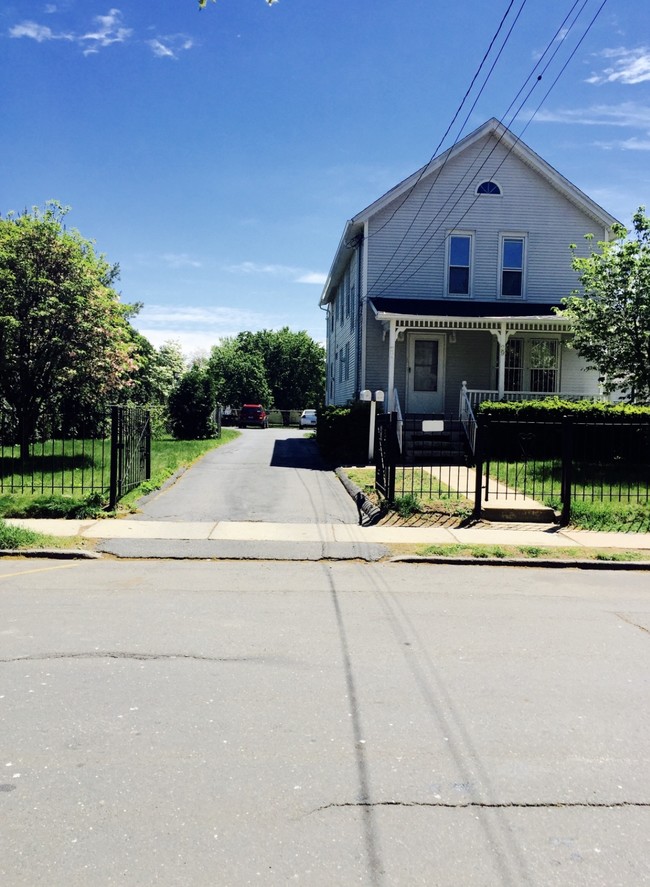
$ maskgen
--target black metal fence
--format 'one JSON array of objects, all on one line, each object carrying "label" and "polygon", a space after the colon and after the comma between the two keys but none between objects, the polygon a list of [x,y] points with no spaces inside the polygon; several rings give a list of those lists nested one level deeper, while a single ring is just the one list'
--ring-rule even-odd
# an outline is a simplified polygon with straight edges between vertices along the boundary
[{"label": "black metal fence", "polygon": [[21,445],[17,419],[9,410],[0,410],[0,493],[56,495],[80,498],[96,493],[109,500],[111,508],[129,490],[150,477],[151,427],[149,411],[130,407],[113,407],[108,415],[95,416],[92,421],[75,422],[59,414],[41,416],[27,444]]},{"label": "black metal fence", "polygon": [[479,515],[484,501],[526,498],[554,508],[561,513],[563,523],[568,522],[572,506],[579,502],[637,504],[650,503],[650,417],[621,416],[615,418],[583,419],[569,415],[550,420],[520,420],[487,414],[479,417],[474,457],[455,445],[454,420],[447,419],[439,432],[416,432],[414,439],[403,427],[400,444],[396,416],[378,416],[375,451],[376,489],[387,502],[409,495],[421,501],[464,499],[473,502],[474,513]]},{"label": "black metal fence", "polygon": [[483,484],[476,484],[477,510],[481,507],[481,495],[487,500],[496,493],[502,499],[525,497],[550,505],[561,511],[563,523],[568,521],[572,505],[577,502],[635,504],[650,502],[650,418],[630,416],[585,420],[569,415],[550,421],[524,421],[488,415],[479,416],[476,453],[476,472],[485,479]]},{"label": "black metal fence", "polygon": [[109,507],[114,508],[121,497],[151,476],[151,426],[149,410],[139,408],[129,408],[113,406],[111,410],[111,445]]},{"label": "black metal fence", "polygon": [[469,458],[462,427],[457,419],[448,416],[440,421],[440,426],[434,431],[427,430],[427,422],[420,417],[407,417],[399,428],[396,416],[383,414],[377,417],[375,450],[376,488],[380,495],[387,501],[408,497],[419,500],[423,503],[467,499],[474,496],[474,473],[468,470]]}]

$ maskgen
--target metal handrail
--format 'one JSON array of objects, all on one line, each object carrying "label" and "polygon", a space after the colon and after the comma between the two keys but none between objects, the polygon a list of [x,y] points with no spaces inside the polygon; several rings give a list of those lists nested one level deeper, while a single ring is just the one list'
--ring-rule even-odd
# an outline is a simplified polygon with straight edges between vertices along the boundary
[{"label": "metal handrail", "polygon": [[396,414],[396,421],[397,419],[396,430],[400,452],[403,452],[403,418],[397,387],[394,390],[394,411]]},{"label": "metal handrail", "polygon": [[469,394],[465,381],[463,381],[461,387],[459,409],[459,414],[460,420],[468,440],[469,445],[473,454],[475,453],[477,424]]}]

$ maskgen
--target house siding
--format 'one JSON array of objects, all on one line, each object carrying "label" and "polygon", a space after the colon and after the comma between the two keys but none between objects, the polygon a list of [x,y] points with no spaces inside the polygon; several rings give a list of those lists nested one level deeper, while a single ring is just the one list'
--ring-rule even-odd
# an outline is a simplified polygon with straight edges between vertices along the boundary
[{"label": "house siding", "polygon": [[354,252],[337,286],[335,298],[328,307],[327,326],[327,343],[328,365],[326,403],[344,403],[355,398],[358,393],[359,335],[360,314],[359,310],[358,253]]},{"label": "house siding", "polygon": [[[570,294],[578,285],[578,277],[571,267],[570,244],[576,243],[579,254],[588,254],[584,234],[593,233],[601,240],[607,232],[595,224],[595,220],[560,194],[553,185],[502,145],[498,145],[486,162],[495,140],[487,137],[449,161],[441,171],[432,189],[430,180],[424,179],[416,186],[410,199],[399,207],[399,199],[370,219],[368,246],[369,267],[368,292],[370,296],[387,295],[394,297],[442,298],[446,296],[447,234],[456,230],[473,234],[471,298],[479,300],[499,299],[500,234],[515,233],[526,236],[525,298],[532,301],[554,301]],[[498,181],[502,196],[476,196],[475,189],[485,179]],[[461,188],[467,188],[458,198]]]}]

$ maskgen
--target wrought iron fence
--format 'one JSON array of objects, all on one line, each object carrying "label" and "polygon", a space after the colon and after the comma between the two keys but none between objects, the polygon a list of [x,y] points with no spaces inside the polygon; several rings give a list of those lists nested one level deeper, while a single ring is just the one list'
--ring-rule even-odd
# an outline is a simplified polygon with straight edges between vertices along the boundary
[{"label": "wrought iron fence", "polygon": [[[476,459],[478,472],[484,476],[483,495],[487,501],[495,493],[502,499],[526,497],[561,510],[563,522],[568,522],[572,504],[576,502],[635,504],[650,502],[650,417],[619,416],[613,419],[582,420],[572,415],[551,421],[524,421],[487,415],[479,417]],[[480,501],[480,484],[476,493]]]},{"label": "wrought iron fence", "polygon": [[109,507],[113,508],[125,494],[150,477],[151,471],[151,430],[150,415],[148,410],[136,407],[131,408],[114,406],[111,409],[111,467],[110,476]]},{"label": "wrought iron fence", "polygon": [[55,495],[82,498],[94,493],[108,499],[111,507],[129,490],[149,477],[150,469],[150,428],[149,411],[130,407],[113,407],[110,413],[87,417],[83,421],[56,413],[40,417],[27,442],[21,445],[17,418],[10,410],[0,410],[0,493]]},{"label": "wrought iron fence", "polygon": [[483,501],[527,498],[561,511],[563,523],[568,522],[572,504],[577,502],[634,504],[650,502],[650,417],[621,417],[584,420],[570,415],[550,420],[522,420],[488,415],[479,416],[474,459],[455,447],[454,420],[445,419],[449,430],[436,435],[419,434],[407,429],[401,452],[387,429],[395,427],[392,416],[382,416],[377,428],[376,489],[388,502],[409,495],[424,503],[428,500],[473,499],[475,515],[480,513]]}]

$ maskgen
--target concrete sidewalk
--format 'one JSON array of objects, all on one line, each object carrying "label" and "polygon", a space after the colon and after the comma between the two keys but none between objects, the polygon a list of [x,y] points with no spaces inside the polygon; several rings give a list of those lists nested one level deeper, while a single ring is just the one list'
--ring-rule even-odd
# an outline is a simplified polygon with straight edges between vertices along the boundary
[{"label": "concrete sidewalk", "polygon": [[401,543],[430,544],[459,543],[603,549],[638,549],[650,551],[650,533],[634,534],[582,531],[539,525],[533,527],[500,525],[477,528],[404,527],[398,526],[361,526],[354,524],[314,524],[247,522],[191,522],[151,521],[120,519],[86,520],[7,519],[6,523],[54,536],[77,536],[97,540],[147,540],[288,543],[326,543],[392,545]]}]

